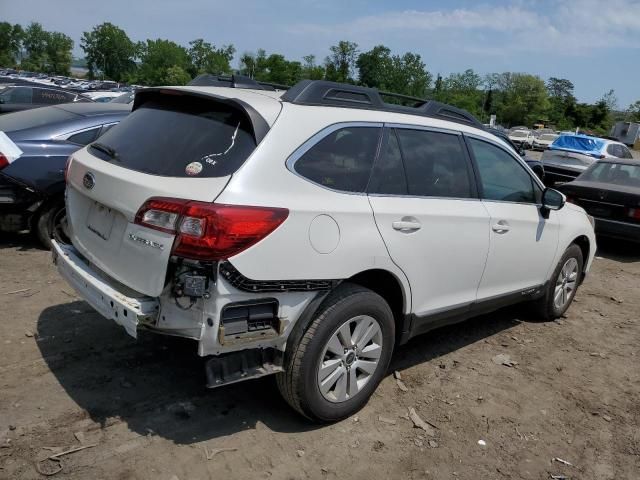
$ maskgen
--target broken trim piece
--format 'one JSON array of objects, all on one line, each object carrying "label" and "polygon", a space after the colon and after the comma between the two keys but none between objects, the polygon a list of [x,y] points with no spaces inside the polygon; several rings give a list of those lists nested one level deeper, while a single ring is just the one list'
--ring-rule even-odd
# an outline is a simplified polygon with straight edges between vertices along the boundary
[{"label": "broken trim piece", "polygon": [[219,274],[233,286],[240,290],[250,292],[278,292],[325,291],[330,290],[338,284],[339,280],[330,279],[324,280],[253,280],[246,277],[239,272],[229,261],[220,263],[219,270]]}]

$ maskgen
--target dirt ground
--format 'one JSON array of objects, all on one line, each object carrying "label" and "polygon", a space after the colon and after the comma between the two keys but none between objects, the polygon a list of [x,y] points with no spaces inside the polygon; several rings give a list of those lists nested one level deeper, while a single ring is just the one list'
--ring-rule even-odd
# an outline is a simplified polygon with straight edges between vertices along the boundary
[{"label": "dirt ground", "polygon": [[[90,310],[57,275],[49,256],[25,235],[0,238],[0,479],[37,479],[62,467],[55,479],[283,479],[521,479],[634,479],[640,478],[640,320],[640,251],[637,246],[603,241],[591,272],[564,320],[548,323],[526,320],[526,310],[511,308],[416,338],[396,351],[390,372],[366,407],[356,416],[331,426],[314,427],[296,415],[281,399],[271,377],[214,390],[205,390],[203,370],[193,342],[145,334],[135,341],[116,325]],[[431,433],[415,428],[407,416],[409,407],[435,427]],[[57,453],[83,446],[89,447],[60,457],[60,462],[44,459]],[[507,354],[516,365],[506,366],[492,361],[497,354]],[[403,390],[392,372],[400,371]]]}]

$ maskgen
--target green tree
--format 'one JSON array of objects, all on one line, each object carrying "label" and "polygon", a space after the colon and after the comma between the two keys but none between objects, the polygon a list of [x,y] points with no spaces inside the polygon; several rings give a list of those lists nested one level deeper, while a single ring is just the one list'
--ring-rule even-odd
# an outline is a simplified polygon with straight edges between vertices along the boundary
[{"label": "green tree", "polygon": [[222,74],[232,73],[230,64],[236,49],[231,45],[218,48],[202,39],[197,39],[190,42],[188,52],[191,63],[189,73],[193,76],[203,73]]},{"label": "green tree", "polygon": [[552,124],[561,129],[570,129],[573,125],[573,121],[570,117],[569,112],[575,112],[576,99],[573,94],[574,86],[572,82],[566,79],[552,77],[547,80],[546,85],[549,97],[549,118]]},{"label": "green tree", "polygon": [[440,95],[442,100],[455,106],[464,109],[477,116],[482,116],[486,95],[481,89],[483,82],[482,78],[471,69],[468,69],[461,73],[453,73],[443,80],[443,93]]},{"label": "green tree", "polygon": [[496,76],[496,86],[499,91],[499,95],[495,92],[494,96],[498,121],[508,126],[517,125],[531,125],[540,119],[545,117],[549,107],[548,95],[545,82],[538,77],[530,74],[505,72]]},{"label": "green tree", "polygon": [[13,25],[7,22],[0,22],[0,65],[5,66],[15,66],[21,53],[24,32],[21,26],[17,24]]},{"label": "green tree", "polygon": [[358,46],[356,43],[347,41],[339,41],[338,45],[330,46],[331,54],[325,58],[326,74],[326,79],[333,81],[351,83],[355,83],[353,75],[356,66],[356,62],[358,55]]},{"label": "green tree", "polygon": [[325,77],[325,70],[323,66],[316,64],[316,59],[315,55],[308,55],[303,57],[304,63],[302,67],[302,79],[320,80]]},{"label": "green tree", "polygon": [[81,40],[81,47],[85,54],[90,78],[95,78],[97,70],[101,71],[107,77],[117,81],[122,81],[134,72],[136,67],[134,60],[137,54],[136,46],[122,29],[108,22],[94,27],[92,31],[83,33]]},{"label": "green tree", "polygon": [[423,98],[425,97],[431,82],[431,75],[426,69],[419,55],[408,52],[403,55],[392,55],[389,48],[379,44],[371,50],[360,54],[356,62],[360,83],[364,85],[385,91]]},{"label": "green tree", "polygon": [[181,71],[187,73],[191,66],[188,50],[172,41],[161,39],[149,40],[138,45],[140,63],[136,78],[139,83],[150,85],[170,85],[175,83],[182,84],[187,83],[190,79],[182,75]]},{"label": "green tree", "polygon": [[46,71],[47,59],[47,55],[46,51],[47,47],[48,32],[43,29],[41,24],[33,21],[24,31],[22,43],[26,56],[21,62],[21,67],[26,70],[41,72]]},{"label": "green tree", "polygon": [[47,60],[46,65],[46,71],[53,74],[62,75],[69,75],[72,61],[72,56],[73,42],[71,38],[64,34],[59,32],[47,32],[45,52]]},{"label": "green tree", "polygon": [[626,113],[629,120],[635,122],[640,122],[640,99],[629,106]]}]

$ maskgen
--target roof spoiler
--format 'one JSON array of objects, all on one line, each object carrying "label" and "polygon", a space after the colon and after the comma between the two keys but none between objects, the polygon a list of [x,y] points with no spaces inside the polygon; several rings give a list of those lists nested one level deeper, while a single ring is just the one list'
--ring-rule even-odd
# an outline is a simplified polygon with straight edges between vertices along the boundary
[{"label": "roof spoiler", "polygon": [[161,101],[165,98],[183,96],[200,98],[204,100],[213,100],[239,111],[249,119],[252,129],[252,133],[257,144],[259,144],[266,135],[270,128],[266,120],[252,106],[245,102],[236,98],[230,98],[208,93],[203,93],[183,90],[171,87],[152,87],[136,92],[133,104],[132,111],[134,111],[146,103],[152,100]]}]

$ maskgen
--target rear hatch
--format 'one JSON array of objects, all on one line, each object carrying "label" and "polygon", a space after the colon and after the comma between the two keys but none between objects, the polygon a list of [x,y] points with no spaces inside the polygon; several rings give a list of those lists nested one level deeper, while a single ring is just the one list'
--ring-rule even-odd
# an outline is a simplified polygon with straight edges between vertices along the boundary
[{"label": "rear hatch", "polygon": [[566,168],[577,171],[582,171],[589,167],[597,159],[592,156],[580,153],[557,149],[547,149],[542,157],[543,166],[556,166],[562,168]]},{"label": "rear hatch", "polygon": [[[236,92],[232,89],[164,89],[147,89],[136,96],[133,113],[91,145],[73,155],[67,174],[67,209],[72,232],[72,242],[79,252],[109,276],[130,288],[147,295],[158,296],[163,290],[174,237],[174,233],[149,228],[136,223],[136,214],[150,197],[162,197],[211,202],[221,193],[233,173],[247,160],[266,133],[275,119],[280,110],[280,101],[249,92]],[[251,106],[252,95],[256,97],[257,110]],[[227,97],[229,91],[234,97],[241,96],[242,100]]]},{"label": "rear hatch", "polygon": [[581,206],[589,214],[595,217],[632,223],[640,223],[640,187],[613,185],[609,183],[591,182],[584,182],[577,180],[563,186],[562,190],[571,202]]}]

